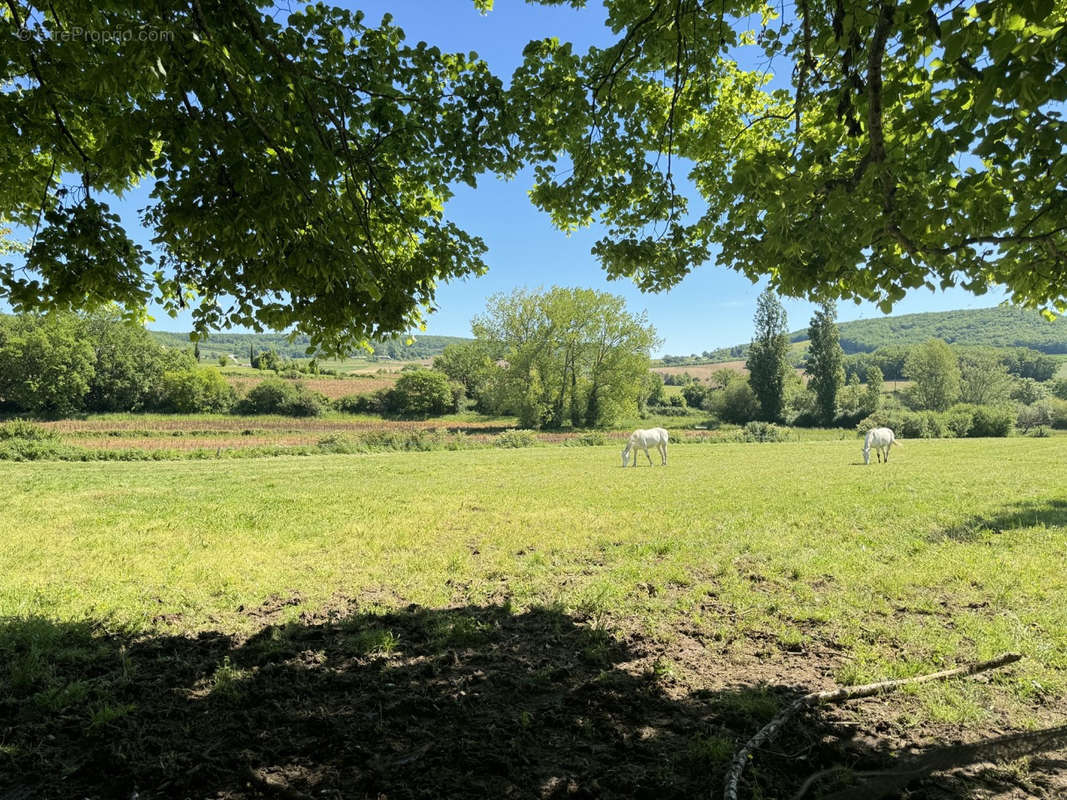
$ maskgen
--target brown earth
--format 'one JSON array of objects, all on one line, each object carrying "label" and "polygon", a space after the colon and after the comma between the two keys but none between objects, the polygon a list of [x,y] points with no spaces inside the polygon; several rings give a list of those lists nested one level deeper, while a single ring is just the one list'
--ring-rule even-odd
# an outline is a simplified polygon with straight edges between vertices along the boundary
[{"label": "brown earth", "polygon": [[[748,376],[748,371],[744,360],[733,361],[683,366],[653,367],[651,371],[664,375],[681,375],[686,373],[702,382],[709,382],[713,374],[723,369],[728,369]],[[797,368],[793,371],[800,376],[806,375],[802,369]]]},{"label": "brown earth", "polygon": [[[319,393],[332,400],[344,396],[356,394],[370,394],[380,389],[392,387],[396,381],[396,375],[382,375],[372,374],[364,377],[352,378],[302,378],[295,381],[312,391]],[[239,395],[243,395],[267,378],[227,376],[227,380],[237,391]]]},{"label": "brown earth", "polygon": [[209,419],[174,415],[165,417],[115,419],[103,418],[80,420],[65,420],[39,423],[42,427],[51,428],[63,434],[77,434],[117,432],[124,435],[128,432],[146,432],[152,435],[211,435],[229,431],[240,433],[247,430],[255,434],[261,432],[331,432],[385,430],[426,430],[440,428],[452,430],[476,430],[497,431],[505,428],[499,420],[486,420],[455,422],[443,422],[439,419],[421,420],[284,418],[279,417],[221,416]]},{"label": "brown earth", "polygon": [[[813,636],[804,650],[783,649],[772,637],[718,641],[680,622],[666,639],[651,640],[623,620],[616,626],[546,608],[513,612],[505,598],[495,605],[425,608],[408,605],[383,586],[355,598],[337,596],[322,609],[305,608],[294,622],[280,623],[284,609],[305,605],[298,591],[269,597],[256,607],[234,609],[256,625],[247,638],[212,629],[186,635],[171,632],[181,615],[160,613],[155,631],[139,636],[105,632],[99,623],[56,623],[38,619],[0,621],[0,654],[20,653],[33,642],[54,684],[83,686],[80,694],[65,702],[0,668],[0,797],[9,798],[558,798],[719,798],[728,761],[735,749],[795,697],[828,686],[843,657],[833,643]],[[944,746],[1006,733],[997,723],[981,729],[901,724],[916,699],[899,694],[813,710],[789,723],[778,737],[755,753],[744,774],[742,798],[789,798],[811,774],[829,769],[816,788],[858,800],[897,798],[1051,798],[1067,796],[1067,750],[1044,752],[1027,762],[991,763],[980,746],[968,766],[902,777],[906,784],[886,794],[879,789],[916,751],[950,753]]]},{"label": "brown earth", "polygon": [[681,366],[653,367],[651,371],[664,375],[680,375],[686,373],[705,382],[716,372],[723,369],[728,369],[748,375],[744,360],[731,361],[705,364]]}]

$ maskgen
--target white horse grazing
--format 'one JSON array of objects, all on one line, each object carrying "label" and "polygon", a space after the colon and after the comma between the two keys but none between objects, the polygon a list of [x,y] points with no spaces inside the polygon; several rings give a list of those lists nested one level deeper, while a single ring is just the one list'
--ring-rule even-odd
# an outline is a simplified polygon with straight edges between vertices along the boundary
[{"label": "white horse grazing", "polygon": [[902,446],[896,439],[892,430],[884,427],[870,429],[866,434],[863,451],[864,463],[869,465],[870,451],[873,446],[876,451],[878,460],[888,462],[890,446],[895,445]]},{"label": "white horse grazing", "polygon": [[652,461],[648,448],[655,446],[660,452],[662,465],[667,465],[667,455],[668,433],[664,428],[654,428],[652,429],[638,429],[631,435],[627,444],[622,453],[622,466],[627,467],[630,452],[633,451],[633,466],[637,467],[637,450],[644,449],[651,467]]}]

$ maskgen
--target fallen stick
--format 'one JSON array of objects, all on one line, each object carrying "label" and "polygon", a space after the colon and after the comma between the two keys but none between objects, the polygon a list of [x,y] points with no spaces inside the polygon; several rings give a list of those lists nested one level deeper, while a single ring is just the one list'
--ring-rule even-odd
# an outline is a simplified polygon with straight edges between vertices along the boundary
[{"label": "fallen stick", "polygon": [[796,700],[780,712],[766,725],[752,737],[735,753],[725,779],[723,800],[739,800],[739,785],[742,773],[752,751],[769,741],[796,712],[803,708],[846,701],[892,691],[903,686],[958,677],[969,676],[1017,662],[1022,656],[1017,653],[1006,653],[991,660],[930,674],[863,685],[810,693]]}]

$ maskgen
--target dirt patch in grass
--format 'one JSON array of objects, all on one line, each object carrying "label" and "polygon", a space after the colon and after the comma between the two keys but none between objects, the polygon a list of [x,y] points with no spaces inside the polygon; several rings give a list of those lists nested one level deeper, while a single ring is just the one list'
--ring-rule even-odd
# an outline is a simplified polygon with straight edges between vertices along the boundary
[{"label": "dirt patch in grass", "polygon": [[[277,624],[282,610],[305,602],[298,592],[273,595],[254,608],[239,610],[262,624],[247,638],[209,629],[188,637],[160,631],[138,636],[103,632],[96,624],[7,619],[0,627],[0,797],[405,798],[719,797],[728,761],[737,747],[798,695],[830,685],[840,657],[833,645],[815,640],[802,652],[784,652],[769,638],[717,642],[683,626],[656,640],[550,609],[513,610],[505,604],[443,608],[400,607],[393,593],[382,590],[357,598],[336,597],[322,609],[305,609],[297,622]],[[913,749],[1001,734],[996,728],[903,727],[898,718],[905,696],[813,711],[790,724],[774,742],[758,752],[746,770],[743,797],[790,797],[809,774],[832,767],[884,771]],[[911,782],[908,797],[1060,797],[1067,789],[1062,750],[1028,762],[976,767]],[[850,787],[837,772],[819,784],[824,791]]]}]

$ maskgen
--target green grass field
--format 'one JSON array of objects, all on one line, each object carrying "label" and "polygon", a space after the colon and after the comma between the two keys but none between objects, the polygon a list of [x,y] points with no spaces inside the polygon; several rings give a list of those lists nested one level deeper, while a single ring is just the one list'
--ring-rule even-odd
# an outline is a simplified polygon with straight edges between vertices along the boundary
[{"label": "green grass field", "polygon": [[[0,463],[0,616],[160,636],[205,634],[243,638],[261,632],[265,620],[249,611],[275,603],[271,624],[299,623],[302,614],[340,606],[382,616],[406,608],[499,607],[514,615],[545,607],[614,642],[642,645],[656,680],[668,682],[676,694],[693,694],[739,683],[775,682],[810,689],[913,675],[1017,649],[1025,655],[1018,667],[985,681],[929,686],[900,697],[894,725],[986,730],[1038,728],[1061,716],[1067,690],[1067,439],[909,440],[886,465],[863,466],[859,439],[777,444],[674,445],[667,468],[621,468],[617,446],[532,448],[143,463]],[[31,695],[58,691],[31,663],[21,681]]]},{"label": "green grass field", "polygon": [[789,642],[809,636],[831,639],[847,648],[851,681],[905,673],[1014,648],[1027,652],[1028,673],[1062,692],[1067,661],[1067,442],[1057,439],[909,441],[888,465],[863,467],[858,441],[771,445],[674,446],[668,469],[621,469],[615,446],[268,459],[239,462],[120,464],[0,464],[0,575],[0,615],[102,620],[143,627],[161,613],[180,615],[180,626],[238,628],[246,621],[235,609],[295,589],[313,606],[338,593],[380,592],[398,604],[442,605],[510,599],[519,606],[552,605],[668,635],[679,616],[724,642],[758,630]]}]

